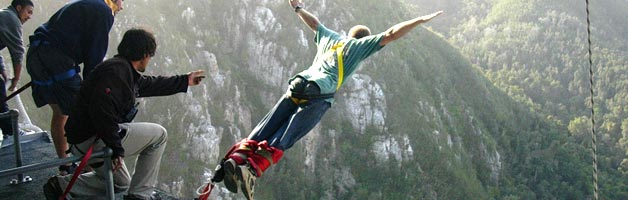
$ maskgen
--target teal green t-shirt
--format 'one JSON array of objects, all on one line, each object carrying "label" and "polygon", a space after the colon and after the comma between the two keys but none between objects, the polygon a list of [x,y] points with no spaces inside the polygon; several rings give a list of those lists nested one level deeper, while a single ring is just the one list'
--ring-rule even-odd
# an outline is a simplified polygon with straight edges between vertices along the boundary
[{"label": "teal green t-shirt", "polygon": [[[307,69],[297,74],[297,75],[314,82],[321,88],[321,94],[328,94],[336,91],[338,77],[337,60],[337,56],[336,51],[329,51],[333,46],[341,41],[344,42],[343,52],[344,74],[342,85],[356,71],[361,61],[383,48],[379,43],[383,37],[383,34],[367,36],[359,39],[351,38],[346,38],[320,24],[319,23],[316,34],[315,41],[317,45],[317,53],[311,66]],[[332,98],[327,100],[332,103]]]}]

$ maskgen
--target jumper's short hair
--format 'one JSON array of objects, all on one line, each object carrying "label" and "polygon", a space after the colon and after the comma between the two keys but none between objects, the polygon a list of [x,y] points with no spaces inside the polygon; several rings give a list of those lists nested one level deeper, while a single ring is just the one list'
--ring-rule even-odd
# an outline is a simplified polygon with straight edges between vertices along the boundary
[{"label": "jumper's short hair", "polygon": [[349,36],[354,38],[359,39],[363,37],[371,35],[371,31],[370,30],[367,26],[361,25],[356,25],[349,30]]},{"label": "jumper's short hair", "polygon": [[34,6],[34,3],[30,0],[14,0],[11,2],[11,6],[15,8],[18,6],[18,5],[23,7],[28,6]]},{"label": "jumper's short hair", "polygon": [[142,28],[134,28],[125,32],[122,40],[118,46],[118,54],[132,61],[138,61],[142,59],[146,56],[154,56],[157,46],[155,38],[152,32]]}]

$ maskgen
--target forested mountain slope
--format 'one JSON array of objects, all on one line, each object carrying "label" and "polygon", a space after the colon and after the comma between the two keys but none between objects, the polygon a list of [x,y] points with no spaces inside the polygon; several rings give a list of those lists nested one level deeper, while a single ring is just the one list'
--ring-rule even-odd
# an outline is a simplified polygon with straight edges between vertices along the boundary
[{"label": "forested mountain slope", "polygon": [[[434,29],[441,33],[453,44],[459,47],[465,56],[477,67],[498,87],[519,102],[527,104],[534,112],[540,113],[557,125],[569,128],[570,140],[590,149],[591,133],[590,75],[589,70],[587,48],[586,1],[527,1],[493,0],[482,1],[456,0],[441,1],[437,2],[418,0],[408,0],[419,12],[435,9],[444,9],[454,16],[446,23],[434,24]],[[628,42],[626,37],[628,33],[628,15],[625,11],[628,6],[628,0],[611,0],[609,1],[591,1],[589,7],[590,12],[593,65],[594,97],[599,158],[601,189],[602,196],[609,199],[626,199],[628,194],[626,171],[628,167],[626,152],[628,145],[628,117],[626,112],[628,91]]]},{"label": "forested mountain slope", "polygon": [[[363,63],[361,68],[337,94],[337,100],[320,125],[285,154],[284,159],[257,182],[256,195],[257,199],[583,199],[591,197],[590,164],[589,152],[569,135],[565,121],[551,110],[546,114],[536,101],[526,102],[526,92],[514,93],[503,88],[504,83],[496,80],[497,67],[488,67],[488,63],[499,63],[497,56],[473,57],[468,52],[488,52],[474,45],[461,45],[450,32],[442,28],[453,21],[462,28],[468,22],[461,16],[444,8],[420,9],[399,1],[364,0],[358,3],[349,1],[314,1],[306,3],[306,8],[317,16],[329,28],[345,33],[354,24],[365,24],[378,33],[401,21],[443,9],[447,13],[425,25],[435,31],[419,27],[404,38],[389,45]],[[187,94],[142,100],[141,111],[136,120],[162,123],[169,131],[169,140],[161,170],[159,187],[181,197],[190,198],[195,190],[211,173],[216,163],[231,144],[246,136],[285,90],[288,77],[308,67],[314,56],[313,34],[298,18],[284,0],[250,1],[246,0],[224,1],[181,0],[175,1],[154,0],[150,1],[125,1],[126,8],[117,17],[112,33],[108,58],[114,55],[116,46],[123,32],[132,27],[141,25],[154,30],[158,40],[158,51],[146,74],[178,74],[197,69],[207,70],[208,77],[201,87],[192,88]],[[26,24],[25,35],[29,34],[63,4],[59,2],[40,2],[34,19]],[[30,105],[29,110],[34,111],[37,123],[48,124],[49,114]],[[219,189],[215,194],[225,198],[240,197]],[[522,24],[512,28],[511,34],[526,35],[517,31],[531,25]],[[481,18],[477,17],[475,26],[486,26]],[[506,66],[512,56],[500,56]],[[543,74],[541,81],[548,81],[550,75]],[[586,109],[579,109],[580,116],[586,114]],[[530,44],[524,48],[543,48]],[[557,23],[549,17],[547,23]],[[511,55],[523,54],[518,50]],[[496,35],[506,34],[495,30]]]}]

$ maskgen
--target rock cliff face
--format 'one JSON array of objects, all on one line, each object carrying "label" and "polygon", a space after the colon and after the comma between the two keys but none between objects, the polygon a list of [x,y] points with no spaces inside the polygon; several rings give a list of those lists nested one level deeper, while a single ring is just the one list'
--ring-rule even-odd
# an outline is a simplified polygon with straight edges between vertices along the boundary
[{"label": "rock cliff face", "polygon": [[[457,50],[431,31],[419,26],[405,38],[388,46],[364,62],[361,69],[350,78],[336,96],[336,102],[318,126],[285,154],[283,160],[267,172],[258,182],[255,193],[258,199],[483,199],[489,198],[489,189],[498,186],[504,170],[504,157],[493,135],[503,132],[518,132],[512,128],[501,128],[500,124],[517,123],[515,117],[532,118],[486,81]],[[215,166],[232,144],[245,137],[285,91],[288,79],[296,73],[308,67],[315,53],[314,35],[298,18],[284,0],[249,1],[186,0],[178,1],[127,1],[125,10],[118,16],[111,34],[109,57],[113,56],[120,37],[130,27],[143,26],[154,30],[158,40],[157,54],[146,73],[173,75],[203,68],[208,78],[199,86],[190,88],[186,94],[141,100],[141,112],[135,121],[147,121],[163,124],[169,131],[169,141],[164,157],[158,186],[180,197],[193,198],[195,189],[212,174]],[[409,15],[398,1],[333,2],[329,1],[308,2],[307,8],[328,27],[344,34],[353,24],[366,24],[378,33],[397,23],[420,14]],[[219,187],[215,194],[218,199],[242,198]],[[383,13],[398,12],[392,17]],[[524,127],[528,124],[510,127]]]}]

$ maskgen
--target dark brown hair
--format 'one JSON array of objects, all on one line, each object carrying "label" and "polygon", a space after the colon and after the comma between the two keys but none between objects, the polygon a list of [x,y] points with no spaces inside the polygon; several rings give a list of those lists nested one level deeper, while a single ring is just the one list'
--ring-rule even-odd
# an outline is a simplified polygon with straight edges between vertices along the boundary
[{"label": "dark brown hair", "polygon": [[134,28],[125,32],[124,36],[117,49],[118,50],[118,54],[132,61],[137,61],[142,59],[146,56],[154,56],[157,46],[155,38],[152,32],[142,28]]}]

